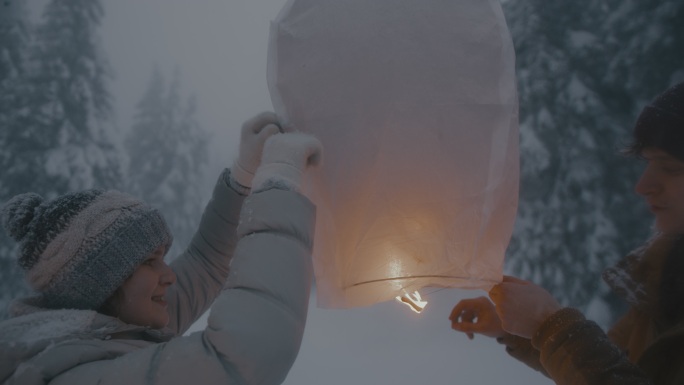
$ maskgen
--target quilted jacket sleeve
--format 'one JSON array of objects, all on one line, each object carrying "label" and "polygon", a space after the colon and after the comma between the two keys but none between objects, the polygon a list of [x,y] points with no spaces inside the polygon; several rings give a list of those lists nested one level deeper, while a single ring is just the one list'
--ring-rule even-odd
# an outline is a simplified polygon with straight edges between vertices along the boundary
[{"label": "quilted jacket sleeve", "polygon": [[237,227],[241,208],[245,198],[229,187],[227,183],[229,172],[226,168],[218,179],[213,191],[212,196],[203,213],[198,229],[186,250],[170,264],[177,276],[177,282],[169,288],[167,296],[169,303],[170,321],[168,327],[177,334],[182,334],[209,308],[220,292],[228,275],[230,262],[237,243]]},{"label": "quilted jacket sleeve", "polygon": [[595,323],[586,319],[577,309],[565,308],[551,315],[541,326],[532,339],[532,344],[540,353],[540,361],[550,377],[559,385],[645,385],[651,383],[646,374],[635,365],[630,362],[622,350],[612,343],[602,329]]},{"label": "quilted jacket sleeve", "polygon": [[510,334],[506,334],[505,336],[497,338],[497,342],[506,346],[506,351],[509,355],[525,364],[531,368],[542,373],[548,377],[548,375],[545,370],[540,361],[540,352],[532,346],[531,340],[526,338]]}]

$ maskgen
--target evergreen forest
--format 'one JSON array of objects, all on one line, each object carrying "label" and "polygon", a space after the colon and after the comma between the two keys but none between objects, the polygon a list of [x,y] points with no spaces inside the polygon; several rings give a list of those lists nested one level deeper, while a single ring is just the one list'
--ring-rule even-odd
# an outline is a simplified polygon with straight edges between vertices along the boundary
[{"label": "evergreen forest", "polygon": [[[506,273],[533,281],[547,288],[562,302],[593,314],[609,314],[600,323],[605,327],[624,306],[610,295],[600,278],[602,270],[645,241],[651,232],[651,217],[641,199],[632,190],[641,170],[640,161],[622,156],[620,150],[629,141],[631,128],[642,107],[671,84],[684,80],[684,0],[507,0],[502,4],[516,50],[520,114],[521,187],[517,221],[506,259]],[[109,90],[115,73],[100,42],[100,26],[107,14],[104,0],[46,0],[39,19],[30,18],[26,1],[7,0],[0,3],[0,203],[19,193],[33,191],[48,199],[70,191],[89,188],[118,189],[139,197],[161,210],[175,235],[173,255],[190,241],[208,194],[198,188],[215,175],[204,175],[211,134],[200,125],[201,107],[192,94],[184,95],[180,68],[169,74],[154,66],[144,93],[138,98],[131,127],[118,127],[115,115],[117,102]],[[30,293],[15,260],[15,243],[0,231],[0,319],[7,317],[6,308],[12,298]]]}]

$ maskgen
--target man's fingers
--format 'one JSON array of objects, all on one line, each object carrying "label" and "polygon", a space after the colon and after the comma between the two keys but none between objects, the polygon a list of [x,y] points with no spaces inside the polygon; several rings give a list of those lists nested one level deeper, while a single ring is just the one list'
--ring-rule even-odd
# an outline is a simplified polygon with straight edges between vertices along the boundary
[{"label": "man's fingers", "polygon": [[462,300],[453,308],[449,316],[449,319],[453,321],[457,321],[460,317],[461,318],[463,313],[468,311],[472,312],[473,303],[472,305],[473,300]]},{"label": "man's fingers", "polygon": [[531,283],[530,282],[513,276],[504,275],[503,278],[503,282],[508,283],[527,284]]},{"label": "man's fingers", "polygon": [[494,303],[496,305],[501,296],[501,285],[503,284],[497,284],[490,289],[488,293],[490,298]]},{"label": "man's fingers", "polygon": [[449,320],[454,321],[455,321],[459,318],[463,308],[463,302],[459,302],[452,310],[449,316]]},{"label": "man's fingers", "polygon": [[479,325],[471,323],[456,322],[452,322],[452,326],[451,324],[452,329],[463,332],[470,333],[478,331],[477,329]]}]

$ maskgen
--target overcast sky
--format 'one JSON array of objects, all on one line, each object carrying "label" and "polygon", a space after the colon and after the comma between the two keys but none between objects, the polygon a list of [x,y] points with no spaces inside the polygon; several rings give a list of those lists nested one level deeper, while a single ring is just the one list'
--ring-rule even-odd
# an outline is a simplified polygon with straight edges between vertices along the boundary
[{"label": "overcast sky", "polygon": [[[284,4],[286,0],[104,0],[106,14],[102,30],[105,51],[116,74],[116,80],[111,84],[119,125],[123,128],[128,126],[136,104],[145,90],[155,62],[168,77],[176,66],[181,70],[184,97],[193,92],[198,98],[200,123],[216,134],[212,143],[212,178],[237,155],[237,141],[241,122],[259,112],[272,109],[266,83],[266,58],[269,24]],[[399,303],[389,302],[362,309],[338,310],[320,309],[312,302],[305,338],[298,358],[285,384],[291,385],[384,384],[402,385],[429,384],[433,385],[462,384],[489,385],[519,383],[532,384],[551,384],[549,380],[507,356],[502,346],[481,336],[470,342],[464,335],[451,331],[447,317],[452,306],[462,297],[481,295],[477,292],[432,289],[423,291],[430,303],[422,315],[415,314]]]},{"label": "overcast sky", "polygon": [[102,30],[102,36],[107,56],[115,72],[116,80],[110,85],[115,97],[119,125],[124,129],[128,127],[136,104],[142,96],[149,81],[153,66],[157,64],[169,79],[175,67],[180,69],[183,95],[187,97],[191,92],[197,96],[199,108],[198,115],[201,124],[215,135],[212,144],[213,167],[216,175],[221,168],[228,165],[237,152],[240,126],[242,122],[260,111],[272,109],[266,82],[266,59],[269,24],[283,5],[285,0],[200,0],[190,2],[186,0],[104,0],[106,14]]}]

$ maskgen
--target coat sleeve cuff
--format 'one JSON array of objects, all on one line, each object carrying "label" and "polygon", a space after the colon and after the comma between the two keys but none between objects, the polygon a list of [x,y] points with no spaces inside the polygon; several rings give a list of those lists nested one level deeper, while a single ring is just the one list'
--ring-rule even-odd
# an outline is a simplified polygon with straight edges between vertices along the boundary
[{"label": "coat sleeve cuff", "polygon": [[537,331],[532,338],[532,345],[538,350],[542,350],[544,344],[560,331],[564,330],[576,323],[585,321],[586,319],[580,311],[576,309],[567,307],[559,310],[552,314],[542,323]]}]

